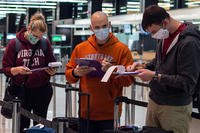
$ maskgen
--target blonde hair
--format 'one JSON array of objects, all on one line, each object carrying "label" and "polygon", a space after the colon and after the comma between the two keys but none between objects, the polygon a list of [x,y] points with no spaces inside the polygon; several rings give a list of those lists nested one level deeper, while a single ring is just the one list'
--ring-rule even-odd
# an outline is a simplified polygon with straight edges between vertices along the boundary
[{"label": "blonde hair", "polygon": [[35,13],[32,17],[31,15],[30,24],[29,22],[28,26],[31,30],[38,29],[39,29],[39,31],[43,32],[43,33],[47,31],[47,24],[46,24],[44,15],[41,13]]}]

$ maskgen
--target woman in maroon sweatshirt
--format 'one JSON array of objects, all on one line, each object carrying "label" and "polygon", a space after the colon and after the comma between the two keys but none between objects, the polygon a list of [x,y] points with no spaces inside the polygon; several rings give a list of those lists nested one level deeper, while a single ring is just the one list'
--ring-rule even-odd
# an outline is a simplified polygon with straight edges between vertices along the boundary
[{"label": "woman in maroon sweatshirt", "polygon": [[[50,42],[46,39],[43,38],[43,36],[47,30],[47,26],[43,15],[38,12],[31,17],[30,22],[27,27],[22,30],[15,35],[17,39],[10,40],[6,48],[2,63],[4,72],[6,76],[10,77],[11,81],[10,86],[18,92],[23,92],[23,95],[19,93],[20,100],[22,101],[21,106],[26,109],[42,117],[46,118],[47,114],[48,107],[53,93],[52,88],[49,81],[51,76],[55,74],[55,69],[51,68],[45,70],[37,71],[30,71],[33,69],[49,66],[48,65],[49,62],[54,62],[55,60],[52,50]],[[22,115],[21,120],[20,132],[22,133],[24,128],[28,128],[30,124],[30,120]],[[19,46],[17,46],[16,41],[19,40]],[[22,90],[23,87],[23,91],[19,91],[20,88]],[[35,121],[34,124],[38,124]]]}]

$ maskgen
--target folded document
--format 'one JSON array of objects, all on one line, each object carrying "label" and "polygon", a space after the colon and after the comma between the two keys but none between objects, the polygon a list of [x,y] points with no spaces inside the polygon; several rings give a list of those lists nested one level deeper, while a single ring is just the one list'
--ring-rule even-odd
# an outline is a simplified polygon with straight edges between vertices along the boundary
[{"label": "folded document", "polygon": [[[137,72],[126,72],[126,70],[124,66],[122,65],[115,65],[117,66],[112,66],[107,70],[102,79],[101,82],[107,82],[112,74],[125,75],[136,75],[139,73]],[[114,71],[117,69],[117,70],[115,73]]]}]

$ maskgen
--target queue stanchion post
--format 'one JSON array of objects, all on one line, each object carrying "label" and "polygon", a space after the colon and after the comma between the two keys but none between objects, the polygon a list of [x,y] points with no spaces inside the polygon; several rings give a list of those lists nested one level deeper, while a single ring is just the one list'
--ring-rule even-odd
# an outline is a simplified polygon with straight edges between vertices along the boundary
[{"label": "queue stanchion post", "polygon": [[66,101],[65,106],[66,110],[65,113],[65,117],[72,117],[72,96],[71,92],[72,88],[69,83],[66,83],[65,94],[66,92]]},{"label": "queue stanchion post", "polygon": [[66,133],[69,126],[68,119],[64,117],[57,117],[53,119],[55,120],[53,121],[55,121],[57,126],[56,129],[56,133]]},{"label": "queue stanchion post", "polygon": [[[131,124],[135,124],[135,105],[133,104],[129,105],[131,106]],[[131,95],[131,99],[135,99],[136,97],[136,85],[134,84],[132,84]]]},{"label": "queue stanchion post", "polygon": [[12,107],[13,111],[12,116],[12,133],[19,133],[20,131],[20,112],[21,102],[20,104],[21,101],[16,97],[13,101]]},{"label": "queue stanchion post", "polygon": [[[56,117],[56,86],[53,86],[53,117]],[[53,83],[56,83],[56,75],[54,75],[53,78]]]},{"label": "queue stanchion post", "polygon": [[119,111],[118,113],[119,109],[119,105],[117,104],[115,104],[114,107],[114,130],[117,130],[120,125],[120,124]]}]

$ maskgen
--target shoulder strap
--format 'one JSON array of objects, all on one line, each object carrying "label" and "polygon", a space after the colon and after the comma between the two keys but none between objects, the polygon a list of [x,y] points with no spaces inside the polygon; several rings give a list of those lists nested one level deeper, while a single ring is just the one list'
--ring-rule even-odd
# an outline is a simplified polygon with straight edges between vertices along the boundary
[{"label": "shoulder strap", "polygon": [[[41,40],[40,44],[41,42],[41,47],[44,51],[46,54],[47,48],[47,46],[46,39],[41,39]],[[20,44],[21,44],[19,40],[16,38],[15,39],[15,49],[16,53],[18,53],[20,49]]]},{"label": "shoulder strap", "polygon": [[17,54],[19,52],[21,43],[20,42],[16,37],[15,40],[15,50]]},{"label": "shoulder strap", "polygon": [[[20,41],[16,38],[15,39],[15,56],[16,58],[21,46],[19,45],[21,45]],[[8,76],[6,76],[6,85],[8,86],[10,83],[11,78]]]},{"label": "shoulder strap", "polygon": [[39,40],[41,41],[40,44],[41,42],[41,47],[44,52],[44,54],[46,54],[47,48],[47,44],[46,39],[42,38],[44,39]]}]

